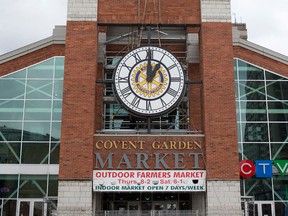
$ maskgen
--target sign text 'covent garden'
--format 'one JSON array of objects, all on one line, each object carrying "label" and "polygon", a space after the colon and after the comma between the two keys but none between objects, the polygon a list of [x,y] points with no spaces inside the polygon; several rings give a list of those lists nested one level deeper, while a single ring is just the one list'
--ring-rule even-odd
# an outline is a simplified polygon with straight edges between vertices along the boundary
[{"label": "sign text 'covent garden'", "polygon": [[[95,145],[95,154],[96,160],[95,169],[143,169],[199,169],[199,159],[203,156],[201,144],[196,141],[154,141],[150,142],[142,141],[124,141],[122,140],[118,141],[110,140],[106,141],[98,140]],[[107,154],[102,153],[104,149]],[[191,162],[188,165],[187,161]],[[123,152],[121,156],[121,151]]]}]

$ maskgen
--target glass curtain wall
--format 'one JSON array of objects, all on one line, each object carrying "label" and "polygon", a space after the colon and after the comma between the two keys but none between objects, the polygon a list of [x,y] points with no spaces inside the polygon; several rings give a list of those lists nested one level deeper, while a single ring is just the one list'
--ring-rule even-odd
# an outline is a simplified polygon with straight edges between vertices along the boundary
[{"label": "glass curtain wall", "polygon": [[[240,160],[288,160],[288,78],[238,59],[234,59],[235,82],[237,113],[238,138],[239,156]],[[288,175],[282,176],[277,172],[273,172],[273,178],[255,178],[241,179],[241,196],[253,196],[256,201],[266,201],[274,203],[276,215],[284,215],[288,214]]]},{"label": "glass curtain wall", "polygon": [[[55,57],[15,72],[9,74],[0,78],[0,166],[16,164],[21,166],[28,164],[46,165],[59,163],[59,151],[61,128],[62,98],[63,86],[64,62],[64,57]],[[58,185],[58,176],[49,174],[44,175],[22,174],[11,174],[14,170],[10,170],[8,175],[0,175],[0,215],[16,215],[16,199],[57,197]]]}]

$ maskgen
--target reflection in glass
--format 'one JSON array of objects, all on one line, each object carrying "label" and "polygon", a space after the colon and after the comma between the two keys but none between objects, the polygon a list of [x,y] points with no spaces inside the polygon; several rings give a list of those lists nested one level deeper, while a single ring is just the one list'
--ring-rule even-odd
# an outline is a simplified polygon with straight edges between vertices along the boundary
[{"label": "reflection in glass", "polygon": [[15,198],[17,197],[18,179],[18,175],[0,175],[0,187],[1,189],[0,194],[0,198]]},{"label": "reflection in glass", "polygon": [[267,123],[247,123],[249,122],[241,124],[243,129],[242,129],[244,137],[244,141],[247,142],[268,142],[268,127]]},{"label": "reflection in glass", "polygon": [[50,122],[24,122],[23,133],[23,141],[49,141],[50,137]]},{"label": "reflection in glass", "polygon": [[21,163],[26,164],[46,164],[48,163],[49,149],[49,144],[47,143],[23,143],[22,146],[22,158]]},{"label": "reflection in glass", "polygon": [[50,120],[51,118],[51,104],[52,104],[50,100],[26,100],[25,107],[25,116],[24,120]]},{"label": "reflection in glass", "polygon": [[21,144],[17,142],[16,143],[12,142],[0,142],[0,151],[1,149],[0,158],[0,164],[4,164],[8,163],[13,164],[18,164],[20,161],[20,148]]},{"label": "reflection in glass", "polygon": [[45,175],[22,175],[21,174],[20,179],[19,198],[42,198],[46,196],[47,180],[47,176]]},{"label": "reflection in glass", "polygon": [[27,81],[26,94],[26,98],[29,99],[51,99],[52,97],[52,87],[53,81],[51,80],[29,80]]},{"label": "reflection in glass", "polygon": [[243,153],[244,159],[253,160],[251,161],[260,160],[265,160],[270,159],[269,147],[269,143],[265,144],[261,143],[262,144],[252,143],[243,143]]},{"label": "reflection in glass", "polygon": [[22,120],[23,118],[23,108],[24,100],[0,100],[0,120]]},{"label": "reflection in glass", "polygon": [[54,58],[47,60],[37,64],[28,68],[27,78],[40,78],[44,79],[51,78],[49,79],[53,78],[54,62]]},{"label": "reflection in glass", "polygon": [[[25,84],[25,80],[15,79],[0,79],[0,99],[23,99],[24,97]],[[9,89],[9,91],[6,90]]]},{"label": "reflection in glass", "polygon": [[22,122],[1,122],[0,120],[0,141],[19,141],[21,140],[22,130]]}]

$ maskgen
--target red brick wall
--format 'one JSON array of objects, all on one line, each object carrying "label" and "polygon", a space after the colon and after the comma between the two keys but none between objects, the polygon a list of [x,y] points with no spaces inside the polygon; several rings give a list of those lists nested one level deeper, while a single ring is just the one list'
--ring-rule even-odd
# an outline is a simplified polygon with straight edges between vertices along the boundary
[{"label": "red brick wall", "polygon": [[101,98],[95,98],[95,85],[97,73],[97,45],[98,37],[97,22],[78,22],[68,21],[67,23],[65,67],[65,74],[63,99],[62,118],[61,144],[60,149],[60,168],[59,179],[92,179],[93,161],[93,137],[95,130],[95,100],[101,100]]},{"label": "red brick wall", "polygon": [[29,66],[35,64],[39,62],[55,56],[64,56],[65,54],[65,45],[51,45],[46,47],[17,58],[9,61],[2,64],[0,64],[0,76],[2,76],[18,70]]},{"label": "red brick wall", "polygon": [[234,46],[233,49],[234,56],[235,58],[239,58],[246,61],[256,65],[272,71],[274,72],[282,75],[288,77],[288,65],[275,60],[265,56],[252,51],[238,46]]},{"label": "red brick wall", "polygon": [[[140,0],[140,16],[138,16],[138,0],[127,1],[105,0],[99,0],[98,7],[98,22],[101,23],[154,23],[177,24],[195,24],[200,23],[200,0],[177,0],[179,1],[171,0],[161,0],[160,9],[157,0]],[[147,1],[146,10],[146,15],[144,15],[145,7],[145,1]],[[154,7],[154,2],[156,3]]]},{"label": "red brick wall", "polygon": [[201,23],[201,30],[200,48],[201,56],[201,67],[203,82],[203,117],[205,139],[207,174],[207,179],[239,179],[238,164],[237,131],[236,128],[236,112],[234,86],[233,57],[231,23]]}]

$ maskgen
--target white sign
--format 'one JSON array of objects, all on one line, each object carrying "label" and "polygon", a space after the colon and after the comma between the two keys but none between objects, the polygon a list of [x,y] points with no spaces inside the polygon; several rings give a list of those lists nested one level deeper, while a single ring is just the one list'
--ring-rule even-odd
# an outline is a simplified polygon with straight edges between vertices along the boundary
[{"label": "white sign", "polygon": [[135,191],[206,191],[206,170],[120,170],[93,170],[93,191]]}]

